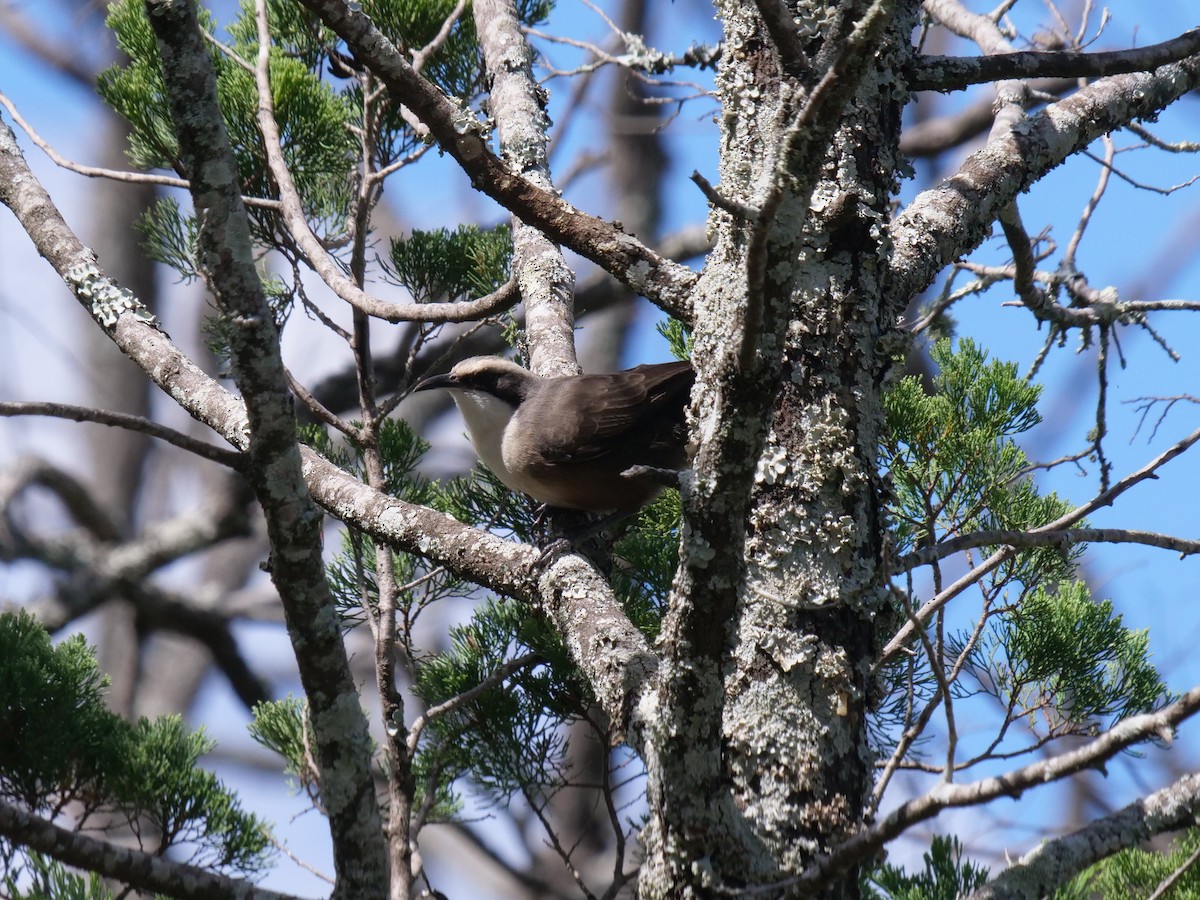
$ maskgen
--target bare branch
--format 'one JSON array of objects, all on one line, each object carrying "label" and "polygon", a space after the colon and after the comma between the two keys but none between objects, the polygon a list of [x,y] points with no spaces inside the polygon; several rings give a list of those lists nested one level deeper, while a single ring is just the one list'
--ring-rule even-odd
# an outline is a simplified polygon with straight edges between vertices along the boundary
[{"label": "bare branch", "polygon": [[[486,67],[491,79],[490,101],[500,140],[501,156],[512,170],[521,172],[532,185],[551,194],[555,188],[549,168],[547,128],[550,122],[542,106],[545,97],[533,76],[532,63],[533,54],[521,32],[516,7],[511,0],[474,0],[472,8]],[[512,232],[514,277],[520,285],[526,313],[526,330],[532,370],[542,375],[576,374],[579,370],[574,345],[574,274],[567,265],[560,248],[538,229],[514,214]]]},{"label": "bare branch", "polygon": [[[916,122],[901,133],[899,150],[905,155],[916,158],[929,157],[963,144],[987,132],[995,121],[995,97],[986,96],[953,113]],[[1078,86],[1078,82],[1070,79],[1038,79],[1027,85],[1033,98],[1044,96],[1057,97]]]},{"label": "bare branch", "polygon": [[1165,141],[1156,136],[1146,127],[1138,123],[1129,123],[1125,129],[1140,137],[1152,147],[1172,153],[1195,153],[1200,152],[1200,143],[1187,141],[1171,142]]},{"label": "bare branch", "polygon": [[1146,418],[1153,407],[1161,402],[1164,406],[1151,432],[1149,439],[1153,440],[1158,430],[1173,407],[1181,401],[1200,405],[1200,397],[1186,394],[1172,396],[1154,397],[1140,397],[1123,402],[1133,404],[1137,404],[1136,409],[1140,415],[1138,425],[1134,433],[1134,439],[1145,424]]},{"label": "bare branch", "polygon": [[43,402],[0,402],[0,417],[19,416],[47,416],[81,422],[91,422],[112,427],[118,427],[148,435],[162,440],[185,451],[233,469],[239,469],[243,463],[242,454],[206,443],[188,435],[139,416],[66,404]]},{"label": "bare branch", "polygon": [[999,219],[1007,242],[1013,254],[1013,288],[1021,302],[1038,316],[1052,319],[1052,315],[1043,311],[1045,307],[1054,305],[1043,290],[1035,283],[1035,260],[1031,242],[1021,220],[1015,201],[999,213]]},{"label": "bare branch", "polygon": [[172,861],[159,855],[124,847],[65,829],[0,800],[0,834],[13,841],[76,868],[94,871],[140,890],[152,891],[174,897],[209,900],[300,900],[295,896],[260,888],[245,880],[231,878],[191,865]]},{"label": "bare branch", "polygon": [[459,107],[419,75],[363,12],[340,0],[301,0],[305,6],[342,37],[358,56],[384,83],[397,102],[405,105],[426,126],[445,152],[453,157],[471,178],[474,185],[554,241],[561,243],[597,264],[677,318],[690,322],[691,306],[689,294],[699,276],[686,267],[663,259],[630,235],[623,234],[616,226],[581,212],[557,196],[513,172],[488,149],[481,124],[471,111]]},{"label": "bare branch", "polygon": [[[1098,163],[1113,175],[1130,185],[1140,190],[1144,190],[1166,196],[1190,186],[1200,179],[1200,175],[1195,175],[1184,181],[1169,185],[1165,187],[1137,180],[1122,170],[1113,165],[1111,157],[1107,153],[1105,158],[1101,158],[1090,152],[1085,150],[1082,155]],[[1171,146],[1159,142],[1151,145],[1171,152]],[[1184,146],[1177,144],[1173,152],[1191,152]],[[1131,147],[1124,150],[1135,149]]]},{"label": "bare branch", "polygon": [[[626,43],[626,52],[618,56],[613,55],[595,44],[545,32],[531,27],[522,27],[522,33],[548,42],[570,46],[588,51],[595,59],[568,70],[558,69],[543,59],[549,72],[541,81],[545,82],[554,78],[588,75],[608,65],[620,66],[633,74],[651,76],[664,74],[678,67],[693,67],[701,70],[716,66],[723,51],[723,44],[711,46],[693,45],[681,54],[670,53],[647,47],[642,36],[623,31],[612,25],[617,34]],[[642,78],[647,84],[685,86],[695,90],[694,97],[707,96],[708,92],[695,83],[679,81]]]},{"label": "bare branch", "polygon": [[953,33],[975,42],[986,55],[1005,54],[1012,52],[1011,43],[998,24],[997,18],[991,15],[972,12],[958,0],[922,0],[922,7],[939,23]]},{"label": "bare branch", "polygon": [[1102,528],[1067,529],[1034,532],[1011,530],[996,530],[976,532],[955,537],[905,555],[896,561],[895,572],[908,571],[969,549],[991,546],[1004,545],[1016,549],[1052,546],[1063,547],[1083,543],[1128,543],[1152,546],[1179,552],[1184,557],[1200,552],[1200,540],[1191,540],[1158,533],[1128,529]]},{"label": "bare branch", "polygon": [[1117,75],[1095,82],[1024,120],[1019,126],[997,137],[969,158],[956,173],[936,187],[921,193],[894,221],[892,229],[895,249],[890,265],[888,295],[898,310],[935,278],[938,271],[979,244],[1002,208],[1062,161],[1098,137],[1137,119],[1150,119],[1172,101],[1200,85],[1200,55],[1166,66],[1152,74]]},{"label": "bare branch", "polygon": [[1150,71],[1200,53],[1200,28],[1192,29],[1173,39],[1145,47],[1094,53],[1081,53],[1074,51],[1028,51],[967,58],[934,56],[918,57],[905,74],[912,91],[930,90],[946,91],[960,90],[970,85],[1001,80],[1055,77],[1070,78],[1099,77]]},{"label": "bare branch", "polygon": [[288,370],[287,375],[289,386],[298,399],[315,419],[359,442],[363,440],[362,429],[340,418],[327,408],[297,379]]},{"label": "bare branch", "polygon": [[304,482],[294,412],[280,354],[278,329],[252,257],[249,223],[241,200],[236,167],[217,100],[215,75],[193,4],[168,0],[147,0],[147,13],[157,41],[181,159],[191,178],[191,192],[198,219],[200,251],[208,282],[233,325],[230,344],[234,377],[245,403],[249,427],[246,472],[265,515],[272,556],[271,574],[283,604],[302,683],[309,700],[316,748],[341,890],[349,895],[381,895],[388,883],[384,840],[371,772],[371,743],[342,640],[321,555],[321,517]]},{"label": "bare branch", "polygon": [[1182,776],[1174,783],[1072,833],[1045,841],[1020,860],[1010,866],[964,900],[1009,900],[1049,896],[1056,888],[1092,865],[1113,854],[1160,834],[1194,825],[1200,806],[1200,773]]},{"label": "bare branch", "polygon": [[723,195],[698,170],[694,170],[690,178],[697,186],[705,197],[713,206],[723,210],[736,218],[743,219],[748,222],[755,222],[759,216],[758,210]]},{"label": "bare branch", "polygon": [[[1104,326],[1118,323],[1148,328],[1143,314],[1155,311],[1200,311],[1200,301],[1179,299],[1143,300],[1120,300],[1114,288],[1096,289],[1090,287],[1082,274],[1068,271],[1056,272],[1037,269],[1031,273],[1032,280],[1040,284],[1061,288],[1078,301],[1079,305],[1071,306],[1047,303],[1033,310],[1038,317],[1064,327],[1084,329],[1093,326]],[[1018,275],[1017,265],[991,266],[968,261],[954,263],[956,267],[978,275],[981,281],[953,294],[951,303],[975,293],[999,280],[1016,279]],[[1052,247],[1037,254],[1036,260],[1048,258],[1054,252]],[[1020,301],[1002,304],[1031,307],[1029,303]],[[1174,360],[1178,355],[1168,350]],[[928,324],[923,316],[920,325]]]},{"label": "bare branch", "polygon": [[[114,181],[135,184],[147,184],[186,189],[189,185],[186,180],[171,176],[157,175],[139,172],[123,171],[84,165],[67,159],[57,152],[52,145],[45,141],[21,115],[10,99],[0,92],[0,105],[4,106],[17,124],[37,147],[43,151],[55,164],[62,168],[90,178],[102,178]],[[276,210],[280,209],[280,202],[266,198],[242,197],[247,206]]]}]

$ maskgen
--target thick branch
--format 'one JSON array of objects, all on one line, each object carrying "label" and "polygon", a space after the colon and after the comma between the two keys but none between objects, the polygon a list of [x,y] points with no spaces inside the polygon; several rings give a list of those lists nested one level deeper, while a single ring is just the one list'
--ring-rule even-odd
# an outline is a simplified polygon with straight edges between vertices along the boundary
[{"label": "thick branch", "polygon": [[677,318],[687,322],[691,317],[690,292],[699,276],[690,269],[660,257],[635,238],[622,232],[617,226],[579,211],[561,198],[513,172],[488,147],[475,114],[452,101],[427,80],[420,76],[364,13],[341,0],[302,0],[303,5],[317,15],[347,43],[356,56],[385,84],[397,102],[405,105],[428,129],[443,150],[458,162],[476,187],[553,240],[564,245],[597,264]]},{"label": "thick branch", "polygon": [[965,900],[1033,900],[1052,895],[1055,889],[1100,860],[1163,833],[1193,826],[1200,811],[1200,774],[1193,773],[1184,776],[1171,785],[1069,834],[1046,841],[971,895]]},{"label": "thick branch", "polygon": [[894,243],[887,294],[898,314],[915,294],[924,289],[943,267],[980,244],[1000,212],[1017,196],[1066,159],[1098,137],[1139,118],[1151,118],[1176,99],[1200,85],[1200,55],[1163,67],[1151,74],[1119,75],[1098,81],[1033,115],[968,158],[959,171],[936,187],[921,193],[894,221],[892,231]]},{"label": "thick branch", "polygon": [[1179,61],[1200,52],[1200,28],[1196,28],[1168,41],[1140,48],[1092,53],[1069,51],[1027,51],[976,57],[925,56],[916,58],[906,73],[909,87],[912,91],[930,90],[945,91],[960,90],[970,85],[1000,80],[1056,77],[1067,78],[1099,77],[1140,72],[1149,72],[1161,66]]},{"label": "thick branch", "polygon": [[157,39],[167,93],[183,166],[191,175],[191,193],[199,224],[199,245],[207,279],[232,327],[230,347],[234,378],[245,402],[249,426],[246,473],[264,511],[271,548],[271,575],[281,597],[302,683],[310,705],[324,808],[328,814],[338,877],[337,897],[382,896],[389,882],[383,835],[371,771],[371,741],[349,666],[323,565],[321,517],[303,480],[293,403],[281,359],[277,325],[256,270],[247,216],[240,194],[238,173],[217,102],[215,73],[190,0],[147,0],[147,12]]},{"label": "thick branch", "polygon": [[800,876],[780,883],[773,887],[821,885],[833,875],[861,862],[876,853],[888,842],[909,828],[949,808],[979,805],[1003,796],[1017,798],[1031,788],[1070,776],[1086,769],[1099,767],[1120,752],[1135,744],[1158,736],[1167,739],[1180,723],[1200,710],[1200,688],[1193,688],[1174,703],[1158,711],[1129,718],[1080,748],[1001,775],[966,784],[942,783],[927,794],[902,805],[876,824],[847,841]]},{"label": "thick branch", "polygon": [[[475,0],[472,8],[490,82],[491,111],[500,138],[501,156],[511,170],[521,172],[530,183],[551,195],[555,190],[549,167],[548,117],[542,107],[544,92],[534,79],[532,67],[533,53],[522,32],[513,0]],[[577,374],[578,370],[574,344],[575,317],[573,308],[574,276],[559,249],[537,228],[513,216],[513,273],[520,285],[526,316],[526,334],[530,349],[531,369],[541,375]]]},{"label": "thick branch", "polygon": [[228,877],[194,866],[118,845],[65,829],[0,800],[0,833],[9,840],[79,869],[93,871],[141,890],[155,892],[178,898],[195,898],[199,900],[296,900],[293,896],[259,888],[248,882]]}]

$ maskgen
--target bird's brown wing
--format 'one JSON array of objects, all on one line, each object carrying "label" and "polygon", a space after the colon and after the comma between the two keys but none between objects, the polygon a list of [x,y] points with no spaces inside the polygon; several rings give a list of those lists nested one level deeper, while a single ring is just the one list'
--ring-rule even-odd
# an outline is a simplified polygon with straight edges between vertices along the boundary
[{"label": "bird's brown wing", "polygon": [[688,361],[640,366],[624,372],[556,380],[555,393],[543,409],[528,410],[537,417],[548,439],[541,450],[539,464],[552,469],[561,464],[590,462],[599,466],[609,462],[617,470],[636,464],[677,468],[684,463],[685,411],[695,374]]}]

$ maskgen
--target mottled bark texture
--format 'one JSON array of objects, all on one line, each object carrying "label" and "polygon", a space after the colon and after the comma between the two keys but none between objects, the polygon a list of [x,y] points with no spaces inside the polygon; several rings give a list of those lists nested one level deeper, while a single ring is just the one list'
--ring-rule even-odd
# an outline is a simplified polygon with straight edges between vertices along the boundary
[{"label": "mottled bark texture", "polygon": [[[533,53],[522,33],[514,4],[506,0],[476,0],[472,6],[486,67],[491,76],[490,103],[500,142],[501,157],[511,169],[522,173],[529,183],[549,193],[555,190],[549,167],[548,117],[544,108],[547,96],[533,75]],[[573,334],[575,324],[573,311],[574,275],[566,264],[561,250],[540,230],[514,214],[512,222],[513,257],[512,268],[524,304],[527,341],[532,370],[543,375],[578,374]]]},{"label": "mottled bark texture", "polygon": [[385,896],[388,884],[385,847],[371,769],[371,743],[358,691],[353,681],[321,554],[321,515],[304,481],[293,403],[281,359],[278,329],[256,270],[250,233],[232,152],[223,127],[216,95],[216,78],[191,0],[147,0],[146,7],[158,44],[173,122],[199,225],[199,247],[209,285],[230,325],[230,357],[235,381],[246,405],[248,432],[246,475],[264,512],[271,549],[270,572],[280,596],[312,722],[315,753],[320,768],[322,802],[329,819],[337,878],[335,897]]},{"label": "mottled bark texture", "polygon": [[[889,252],[886,236],[903,94],[892,76],[907,47],[912,4],[888,5],[801,3],[795,8],[801,44],[775,41],[768,0],[759,4],[719,3],[727,44],[718,84],[723,108],[719,194],[726,202],[712,214],[716,245],[695,296],[696,363],[705,391],[694,410],[699,448],[693,482],[686,487],[683,560],[664,633],[660,724],[648,736],[651,816],[639,889],[643,897],[710,896],[714,890],[767,885],[799,871],[854,832],[871,778],[864,726],[874,618],[884,596],[881,495],[875,454],[883,417],[878,397],[890,359],[888,335],[898,311],[882,290]],[[832,884],[825,896],[856,896],[856,878]]]}]

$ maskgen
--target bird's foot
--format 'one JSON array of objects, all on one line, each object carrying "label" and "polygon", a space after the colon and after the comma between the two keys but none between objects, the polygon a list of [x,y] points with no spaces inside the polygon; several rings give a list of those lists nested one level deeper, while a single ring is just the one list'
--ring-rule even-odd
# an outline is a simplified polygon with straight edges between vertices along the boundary
[{"label": "bird's foot", "polygon": [[596,539],[601,533],[632,515],[628,510],[605,515],[594,521],[587,522],[579,527],[565,529],[543,546],[535,565],[539,569],[544,568],[566,553],[579,553],[604,569],[609,563],[608,556],[611,552],[611,541],[601,541]]},{"label": "bird's foot", "polygon": [[539,574],[551,565],[561,556],[576,551],[570,539],[566,537],[558,537],[542,548],[533,565],[534,570]]}]

